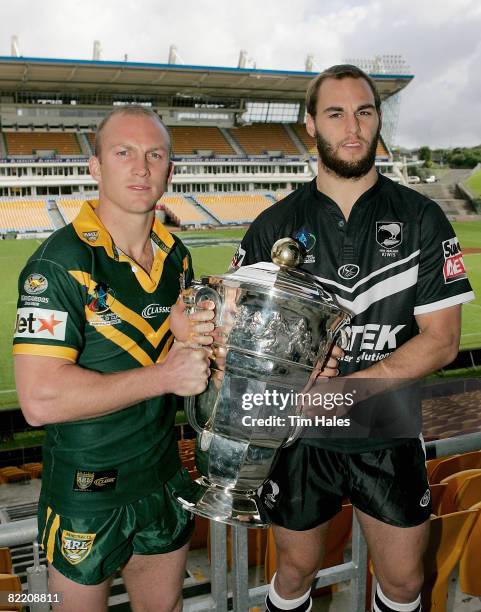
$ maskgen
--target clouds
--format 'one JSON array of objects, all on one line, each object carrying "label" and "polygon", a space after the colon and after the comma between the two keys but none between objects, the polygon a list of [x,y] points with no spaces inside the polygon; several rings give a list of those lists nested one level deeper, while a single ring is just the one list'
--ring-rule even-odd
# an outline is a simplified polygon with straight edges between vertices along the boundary
[{"label": "clouds", "polygon": [[236,66],[240,49],[246,49],[259,68],[303,70],[306,55],[312,52],[319,70],[348,57],[368,58],[381,54],[402,54],[416,77],[403,93],[397,141],[404,146],[427,144],[432,146],[471,145],[481,143],[481,118],[477,108],[481,97],[481,3],[476,0],[392,0],[388,3],[375,0],[354,1],[282,0],[244,0],[238,3],[222,2],[215,0],[185,0],[181,4],[159,0],[81,0],[42,0],[18,0],[3,6],[0,27],[0,54],[10,55],[10,35],[18,34],[22,55],[38,57],[92,58],[93,39],[102,41],[103,59],[122,60],[125,53],[131,61],[167,62],[169,44],[176,44],[180,55],[186,64]]}]

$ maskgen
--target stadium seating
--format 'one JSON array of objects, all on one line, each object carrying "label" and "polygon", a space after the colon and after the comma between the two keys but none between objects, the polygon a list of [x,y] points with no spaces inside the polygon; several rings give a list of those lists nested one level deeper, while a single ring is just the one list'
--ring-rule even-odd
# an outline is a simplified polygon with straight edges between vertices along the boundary
[{"label": "stadium seating", "polygon": [[205,195],[195,195],[196,200],[210,213],[222,223],[249,223],[274,202],[262,194],[225,194]]},{"label": "stadium seating", "polygon": [[95,133],[91,132],[89,133],[87,133],[86,136],[92,151],[92,154],[95,150],[95,143],[96,137]]},{"label": "stadium seating", "polygon": [[0,574],[11,574],[13,569],[11,553],[9,547],[2,547],[0,550]]},{"label": "stadium seating", "polygon": [[431,518],[430,525],[430,533],[428,547],[424,556],[424,567],[425,579],[422,597],[422,610],[434,610],[438,612],[446,612],[446,608],[448,589],[448,580],[451,573],[460,559],[467,540],[479,513],[477,510],[468,510],[461,512],[456,512],[437,517]]},{"label": "stadium seating", "polygon": [[48,214],[44,200],[21,199],[15,200],[3,198],[0,201],[0,231],[46,231],[54,229],[52,222]]},{"label": "stadium seating", "polygon": [[20,468],[24,470],[29,473],[32,479],[41,478],[43,467],[42,463],[37,462],[33,462],[31,463],[27,463],[20,466]]},{"label": "stadium seating", "polygon": [[266,151],[280,151],[287,155],[298,156],[302,154],[289,136],[287,132],[281,124],[255,124],[232,129],[228,129],[230,133],[242,148],[247,155],[261,155],[266,153]]},{"label": "stadium seating", "polygon": [[481,597],[481,575],[479,562],[481,547],[481,502],[471,506],[470,510],[478,510],[477,518],[473,528],[468,538],[460,560],[459,573],[459,578],[460,588],[463,593],[478,597]]},{"label": "stadium seating", "polygon": [[215,127],[185,126],[175,126],[170,129],[172,137],[173,149],[174,155],[180,155],[184,154],[193,155],[199,150],[211,150],[214,154],[221,155],[230,155],[235,154],[235,152],[225,138],[219,129]]},{"label": "stadium seating", "polygon": [[[19,576],[10,574],[0,574],[0,592],[1,590],[5,596],[8,593],[22,593],[22,588],[21,581]],[[19,611],[23,609],[22,604],[13,604],[1,603],[1,612],[9,610]]]},{"label": "stadium seating", "polygon": [[75,134],[68,132],[4,132],[8,155],[33,155],[36,150],[53,150],[60,155],[81,155],[82,153]]},{"label": "stadium seating", "polygon": [[467,453],[461,454],[449,458],[445,458],[437,464],[430,475],[430,483],[438,483],[450,475],[463,470],[481,468],[481,451],[475,451]]},{"label": "stadium seating", "polygon": [[[82,198],[59,198],[57,201],[57,205],[59,210],[67,224],[70,223],[76,218],[82,206],[86,200]],[[99,201],[96,199],[92,199],[94,203]]]},{"label": "stadium seating", "polygon": [[469,470],[464,470],[451,475],[443,479],[442,483],[448,484],[442,498],[439,508],[439,512],[442,514],[446,514],[452,512],[456,512],[458,508],[456,502],[458,496],[466,480],[478,475],[481,474],[481,469],[467,469]]},{"label": "stadium seating", "polygon": [[202,213],[202,211],[182,196],[164,195],[159,203],[172,218],[176,224],[180,226],[187,225],[197,225],[208,224],[209,222],[208,218]]},{"label": "stadium seating", "polygon": [[9,466],[0,469],[0,476],[5,483],[11,483],[21,481],[30,480],[30,474],[25,470],[19,468],[15,466]]}]

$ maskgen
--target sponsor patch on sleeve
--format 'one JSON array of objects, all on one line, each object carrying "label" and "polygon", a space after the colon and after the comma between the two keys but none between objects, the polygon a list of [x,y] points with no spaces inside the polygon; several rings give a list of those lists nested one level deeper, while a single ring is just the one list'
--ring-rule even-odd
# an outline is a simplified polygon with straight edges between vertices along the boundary
[{"label": "sponsor patch on sleeve", "polygon": [[443,241],[442,245],[444,258],[443,272],[445,284],[468,278],[467,275],[462,255],[462,252],[457,237],[454,237],[447,240]]},{"label": "sponsor patch on sleeve", "polygon": [[66,327],[68,316],[68,312],[38,308],[30,308],[24,307],[17,310],[14,338],[47,339],[61,341],[65,341]]}]

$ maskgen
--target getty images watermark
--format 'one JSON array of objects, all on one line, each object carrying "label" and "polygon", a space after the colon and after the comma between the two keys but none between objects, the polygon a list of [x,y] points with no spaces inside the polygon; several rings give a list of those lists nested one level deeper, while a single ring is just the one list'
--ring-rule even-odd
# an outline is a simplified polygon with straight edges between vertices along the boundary
[{"label": "getty images watermark", "polygon": [[[242,393],[242,410],[249,411],[262,407],[273,409],[270,411],[262,411],[264,416],[255,416],[246,413],[242,418],[242,424],[247,427],[280,427],[291,426],[314,427],[348,427],[352,424],[350,417],[342,418],[334,414],[317,414],[309,415],[310,409],[328,411],[345,412],[354,406],[356,390],[346,392],[304,393],[291,391],[283,392],[276,389],[267,389],[260,393]],[[294,414],[272,414],[265,415],[265,412],[272,412],[277,410],[283,412],[297,410]]]}]

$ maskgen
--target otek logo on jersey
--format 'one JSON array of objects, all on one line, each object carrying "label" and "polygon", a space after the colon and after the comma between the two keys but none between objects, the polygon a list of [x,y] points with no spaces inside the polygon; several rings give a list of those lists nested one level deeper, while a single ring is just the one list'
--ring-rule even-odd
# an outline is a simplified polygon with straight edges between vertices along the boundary
[{"label": "otek logo on jersey", "polygon": [[443,273],[446,284],[467,278],[467,276],[463,260],[461,249],[457,238],[455,237],[442,242],[444,260]]},{"label": "otek logo on jersey", "polygon": [[246,254],[246,251],[239,244],[239,246],[234,255],[233,258],[229,267],[229,271],[233,271],[240,267],[241,266]]},{"label": "otek logo on jersey", "polygon": [[17,313],[14,338],[26,338],[58,340],[65,341],[66,325],[68,316],[67,312],[37,308],[18,308]]}]

